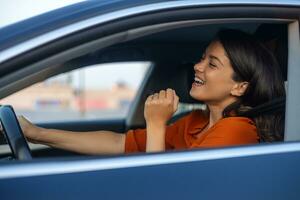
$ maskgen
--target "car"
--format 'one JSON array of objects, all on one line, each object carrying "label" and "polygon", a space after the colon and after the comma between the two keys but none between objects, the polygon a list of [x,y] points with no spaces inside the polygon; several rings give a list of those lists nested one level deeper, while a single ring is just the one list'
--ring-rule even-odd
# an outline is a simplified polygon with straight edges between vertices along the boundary
[{"label": "car", "polygon": [[[135,0],[85,1],[49,12],[0,29],[0,102],[11,106],[1,106],[0,118],[2,132],[6,133],[9,146],[3,137],[1,142],[0,183],[0,199],[9,199],[145,199],[287,199],[291,200],[300,198],[300,132],[300,108],[299,104],[300,90],[298,83],[300,72],[300,43],[299,36],[300,2],[291,0],[245,0],[241,1],[231,0],[180,0],[176,1],[158,0],[139,1]],[[40,87],[39,82],[44,84],[35,95],[41,98],[30,105],[36,109],[31,113],[35,123],[43,127],[77,131],[110,130],[123,133],[130,129],[145,127],[143,112],[145,99],[149,94],[169,87],[175,89],[181,101],[179,112],[172,118],[170,123],[178,119],[193,109],[201,109],[202,105],[190,98],[188,94],[193,74],[193,65],[200,57],[207,44],[216,32],[223,28],[233,28],[254,34],[266,43],[272,43],[284,77],[286,81],[287,91],[286,99],[277,99],[254,109],[254,114],[269,112],[285,112],[285,129],[283,142],[270,143],[210,149],[198,149],[157,153],[119,155],[87,156],[39,145],[28,144],[22,134],[14,113],[27,115],[17,107],[32,97],[33,93],[19,94],[31,87]],[[91,65],[97,69],[103,67],[111,68],[111,72],[96,80],[104,83],[117,76],[126,80],[131,78],[132,73],[136,73],[140,78],[134,80],[135,89],[130,98],[117,96],[120,110],[105,113],[96,111],[115,100],[104,100],[109,95],[105,93],[96,103],[91,100],[86,106],[90,108],[86,118],[82,118],[81,101],[84,85],[76,90],[51,93],[45,90],[47,84],[55,85],[61,74],[68,74],[77,70],[88,69]],[[121,79],[117,83],[118,95],[127,87]],[[130,65],[139,65],[137,72],[129,71]],[[58,88],[63,88],[70,79],[64,78]],[[76,113],[65,108],[73,107],[78,108]],[[62,94],[66,95],[60,101],[56,98]],[[79,98],[70,101],[72,95]],[[123,74],[117,75],[123,69]],[[95,75],[95,71],[88,73]],[[53,112],[58,108],[59,112]]]}]

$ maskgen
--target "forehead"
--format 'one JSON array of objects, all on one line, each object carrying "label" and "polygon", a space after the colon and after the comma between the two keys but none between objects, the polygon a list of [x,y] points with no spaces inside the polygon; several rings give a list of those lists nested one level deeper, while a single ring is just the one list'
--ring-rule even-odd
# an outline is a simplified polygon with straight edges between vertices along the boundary
[{"label": "forehead", "polygon": [[225,50],[222,44],[218,41],[212,41],[207,48],[206,51],[207,56],[214,56],[218,58],[222,63],[224,65],[230,65],[230,61],[226,54]]},{"label": "forehead", "polygon": [[206,53],[211,53],[215,56],[226,56],[226,54],[222,44],[218,41],[212,41],[208,46],[206,49]]}]

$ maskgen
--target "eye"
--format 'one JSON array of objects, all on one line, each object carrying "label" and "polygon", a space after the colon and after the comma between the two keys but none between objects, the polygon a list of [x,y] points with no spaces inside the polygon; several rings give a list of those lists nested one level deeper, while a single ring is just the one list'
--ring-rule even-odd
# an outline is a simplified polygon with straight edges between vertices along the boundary
[{"label": "eye", "polygon": [[212,68],[216,68],[217,66],[211,62],[210,61],[209,66]]}]

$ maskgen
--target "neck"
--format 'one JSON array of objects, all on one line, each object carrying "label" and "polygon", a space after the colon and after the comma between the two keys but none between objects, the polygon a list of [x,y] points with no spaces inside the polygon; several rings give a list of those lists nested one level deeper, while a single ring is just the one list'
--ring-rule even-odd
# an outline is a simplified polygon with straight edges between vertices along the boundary
[{"label": "neck", "polygon": [[209,110],[209,122],[207,128],[209,128],[213,126],[218,121],[223,118],[223,112],[225,108],[229,105],[235,101],[231,100],[229,101],[218,103],[207,103],[206,105],[208,106]]},{"label": "neck", "polygon": [[209,128],[213,126],[216,122],[222,118],[222,113],[224,109],[221,109],[223,108],[217,106],[207,105],[209,109],[209,122],[207,128]]}]

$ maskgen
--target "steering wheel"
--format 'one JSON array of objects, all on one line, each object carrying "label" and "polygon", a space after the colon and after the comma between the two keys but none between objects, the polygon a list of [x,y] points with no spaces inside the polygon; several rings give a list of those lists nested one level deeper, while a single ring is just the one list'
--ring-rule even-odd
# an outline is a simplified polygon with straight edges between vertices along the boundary
[{"label": "steering wheel", "polygon": [[3,105],[5,106],[0,106],[0,123],[2,131],[11,149],[13,156],[18,160],[28,160],[32,159],[31,153],[27,142],[24,136],[21,128],[14,111],[12,107],[8,105]]}]

